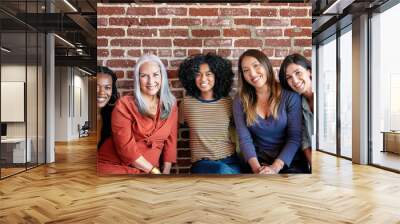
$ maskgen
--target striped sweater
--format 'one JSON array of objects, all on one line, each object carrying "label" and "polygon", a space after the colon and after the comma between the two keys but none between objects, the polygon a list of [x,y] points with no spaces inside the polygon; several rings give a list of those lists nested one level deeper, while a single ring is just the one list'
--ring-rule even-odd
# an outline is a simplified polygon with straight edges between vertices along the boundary
[{"label": "striped sweater", "polygon": [[229,129],[233,122],[231,122],[232,116],[232,99],[228,97],[217,100],[206,101],[187,96],[181,104],[181,115],[188,126],[190,130],[190,137],[191,159],[193,163],[203,158],[207,158],[211,160],[217,160],[225,158],[231,155],[235,152],[235,144],[230,140]]}]

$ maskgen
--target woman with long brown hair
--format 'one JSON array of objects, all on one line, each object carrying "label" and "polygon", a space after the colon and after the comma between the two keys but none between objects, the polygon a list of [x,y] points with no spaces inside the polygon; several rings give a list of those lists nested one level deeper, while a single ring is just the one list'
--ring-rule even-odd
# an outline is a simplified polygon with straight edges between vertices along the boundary
[{"label": "woman with long brown hair", "polygon": [[245,161],[250,167],[253,173],[264,174],[289,173],[309,173],[308,165],[303,153],[299,150],[301,145],[302,135],[302,125],[301,100],[298,94],[281,88],[280,84],[275,80],[272,66],[267,56],[262,51],[252,49],[246,51],[240,56],[238,64],[239,82],[239,95],[234,99],[233,112],[237,132],[239,136],[240,148],[244,156]]}]

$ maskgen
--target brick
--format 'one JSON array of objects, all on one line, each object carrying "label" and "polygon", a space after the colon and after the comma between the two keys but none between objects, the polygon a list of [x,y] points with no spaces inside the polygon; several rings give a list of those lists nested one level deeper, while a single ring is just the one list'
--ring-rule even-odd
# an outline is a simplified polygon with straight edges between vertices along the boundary
[{"label": "brick", "polygon": [[157,55],[157,49],[143,49],[142,52],[142,54],[148,54]]},{"label": "brick", "polygon": [[120,79],[124,78],[124,76],[125,72],[121,70],[114,70],[114,72],[116,75],[118,79]]},{"label": "brick", "polygon": [[169,49],[159,49],[158,52],[158,56],[161,57],[170,57],[172,55],[172,51]]},{"label": "brick", "polygon": [[182,158],[183,157],[191,157],[191,152],[190,150],[178,149],[177,154],[178,152],[178,157]]},{"label": "brick", "polygon": [[190,148],[189,143],[189,141],[184,141],[180,140],[182,141],[178,141],[177,148]]},{"label": "brick", "polygon": [[231,50],[229,49],[218,49],[218,53],[217,54],[222,57],[226,57],[225,58],[230,56],[231,54]]},{"label": "brick", "polygon": [[133,70],[131,71],[127,71],[126,73],[126,77],[132,79],[134,78],[134,74]]},{"label": "brick", "polygon": [[97,65],[99,66],[103,66],[103,60],[97,60]]},{"label": "brick", "polygon": [[211,47],[231,47],[232,45],[232,40],[230,39],[205,39],[204,42],[204,46]]},{"label": "brick", "polygon": [[97,15],[121,15],[125,14],[125,8],[123,7],[112,7],[106,6],[108,7],[97,7]]},{"label": "brick", "polygon": [[211,53],[216,54],[216,49],[202,49],[202,53],[205,54]]},{"label": "brick", "polygon": [[262,47],[263,43],[262,40],[252,39],[238,39],[240,40],[235,40],[234,46],[237,47],[254,47],[259,48],[257,47]]},{"label": "brick", "polygon": [[220,16],[248,16],[249,14],[249,10],[244,8],[221,8],[220,11]]},{"label": "brick", "polygon": [[141,18],[139,24],[141,26],[166,26],[170,24],[170,19],[156,18]]},{"label": "brick", "polygon": [[174,46],[183,47],[202,47],[202,40],[200,39],[174,39]]},{"label": "brick", "polygon": [[133,96],[133,90],[122,90],[124,91],[119,91],[121,96],[129,96],[127,95],[132,96]]},{"label": "brick", "polygon": [[178,50],[174,50],[174,57],[186,57],[186,50],[184,49],[176,49]]},{"label": "brick", "polygon": [[201,19],[189,18],[172,18],[172,26],[193,26],[200,25],[201,23]]},{"label": "brick", "polygon": [[266,26],[288,26],[290,24],[290,20],[288,19],[275,19],[267,18],[269,19],[264,19],[263,21],[263,25]]},{"label": "brick", "polygon": [[133,49],[127,51],[127,55],[133,57],[140,57],[141,55],[141,50]]},{"label": "brick", "polygon": [[110,18],[109,19],[109,24],[113,26],[126,26],[131,27],[129,26],[139,25],[139,19],[137,18],[116,18],[112,17]]},{"label": "brick", "polygon": [[290,8],[301,7],[311,7],[311,4],[307,3],[301,3],[297,2],[299,3],[289,3]]},{"label": "brick", "polygon": [[197,49],[189,49],[188,52],[188,56],[199,54],[201,54],[201,50]]},{"label": "brick", "polygon": [[108,46],[108,39],[98,38],[97,41],[97,47]]},{"label": "brick", "polygon": [[123,68],[132,67],[135,65],[135,61],[133,60],[129,60],[125,59],[127,60],[119,59],[111,59],[113,60],[108,60],[106,63],[107,66],[110,67],[119,67]]},{"label": "brick", "polygon": [[312,23],[312,22],[311,18],[306,18],[308,19],[293,19],[291,20],[291,24],[292,26],[303,27],[311,27]]},{"label": "brick", "polygon": [[168,78],[178,78],[178,71],[177,70],[173,70],[169,69],[167,70]]},{"label": "brick", "polygon": [[170,67],[179,67],[183,60],[170,60],[169,63]]},{"label": "brick", "polygon": [[261,37],[277,37],[282,36],[283,33],[281,29],[257,29],[256,32],[256,36]]},{"label": "brick", "polygon": [[232,57],[237,58],[238,58],[247,50],[245,49],[233,49],[232,52]]},{"label": "brick", "polygon": [[217,18],[213,19],[203,19],[203,25],[206,26],[230,26],[232,24],[232,20],[228,19]]},{"label": "brick", "polygon": [[108,49],[99,49],[98,47],[97,52],[97,56],[100,57],[108,57],[109,56],[109,52]]},{"label": "brick", "polygon": [[307,57],[309,61],[310,60],[311,61],[312,54],[312,50],[311,49],[308,49],[304,50],[302,54],[303,54],[303,56]]},{"label": "brick", "polygon": [[261,9],[254,8],[250,10],[252,11],[251,12],[250,15],[252,16],[269,17],[273,17],[277,16],[278,12],[277,14],[277,9],[271,8],[265,8]]},{"label": "brick", "polygon": [[291,45],[291,40],[289,39],[265,39],[265,41],[264,45],[267,47],[275,46],[282,47],[290,47]]},{"label": "brick", "polygon": [[98,28],[100,26],[107,26],[108,24],[108,19],[106,18],[97,18],[97,24]]},{"label": "brick", "polygon": [[224,37],[249,37],[251,34],[250,30],[248,29],[224,29],[223,32]]},{"label": "brick", "polygon": [[304,17],[308,15],[308,10],[306,9],[296,9],[290,8],[288,9],[280,9],[280,16],[285,17]]},{"label": "brick", "polygon": [[163,37],[187,37],[188,35],[188,30],[186,29],[161,29],[160,32],[160,36]]},{"label": "brick", "polygon": [[125,36],[125,30],[121,28],[98,28],[97,31],[97,36]]},{"label": "brick", "polygon": [[116,81],[117,88],[125,88],[123,89],[133,88],[133,84],[134,84],[133,80],[117,80],[117,83]]},{"label": "brick", "polygon": [[275,67],[279,68],[283,60],[284,59],[270,59],[270,61],[273,67]]},{"label": "brick", "polygon": [[305,47],[310,47],[312,44],[312,39],[310,38],[306,38],[308,39],[295,39],[294,42],[294,46]]},{"label": "brick", "polygon": [[157,30],[155,29],[142,29],[134,28],[130,28],[128,29],[127,30],[127,35],[130,36],[147,37],[152,37],[157,36]]},{"label": "brick", "polygon": [[173,95],[178,99],[179,99],[183,98],[183,91],[181,90],[175,90],[171,92],[174,94]]},{"label": "brick", "polygon": [[178,158],[177,161],[178,166],[191,166],[191,160],[190,158],[186,159],[182,158]]},{"label": "brick", "polygon": [[285,57],[289,54],[289,50],[287,49],[275,49],[275,57]]},{"label": "brick", "polygon": [[190,136],[189,129],[185,129],[183,130],[181,129],[180,135],[182,139],[189,139],[189,134]]},{"label": "brick", "polygon": [[218,30],[202,29],[195,29],[197,30],[192,30],[191,33],[193,37],[213,37],[220,36],[220,31]]},{"label": "brick", "polygon": [[112,49],[111,52],[111,56],[114,57],[123,57],[125,52],[123,49]]},{"label": "brick", "polygon": [[185,8],[172,8],[169,7],[165,8],[159,8],[157,9],[158,15],[170,15],[181,16],[185,16],[187,15],[187,11],[189,11]]},{"label": "brick", "polygon": [[302,36],[311,37],[312,34],[311,29],[312,28],[288,28],[290,29],[285,29],[284,34],[285,36],[292,37]]},{"label": "brick", "polygon": [[178,80],[171,80],[171,87],[174,88],[182,88],[182,83]]},{"label": "brick", "polygon": [[172,45],[172,41],[169,39],[143,39],[142,41],[142,45],[145,47],[171,47]]},{"label": "brick", "polygon": [[257,26],[261,26],[261,19],[255,18],[241,18],[239,19],[234,19],[234,24],[237,25],[242,25]]},{"label": "brick", "polygon": [[112,46],[129,47],[140,47],[141,45],[141,40],[131,39],[113,39],[110,41],[110,45]]},{"label": "brick", "polygon": [[126,15],[144,16],[146,15],[153,16],[157,13],[156,12],[155,8],[151,7],[132,7],[128,8]]},{"label": "brick", "polygon": [[274,49],[272,48],[266,48],[261,51],[267,56],[270,57],[274,56]]},{"label": "brick", "polygon": [[189,11],[189,16],[218,16],[218,9],[216,8],[190,8]]}]

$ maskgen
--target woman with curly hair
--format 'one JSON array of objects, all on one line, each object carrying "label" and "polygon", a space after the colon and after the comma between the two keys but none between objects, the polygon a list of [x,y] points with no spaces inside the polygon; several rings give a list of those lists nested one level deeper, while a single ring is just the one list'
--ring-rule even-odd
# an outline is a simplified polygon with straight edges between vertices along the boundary
[{"label": "woman with curly hair", "polygon": [[[134,70],[134,87],[133,96],[125,96],[120,98],[117,102],[111,116],[112,138],[107,139],[100,148],[98,154],[98,173],[105,174],[140,174],[144,173],[159,174],[169,174],[172,164],[176,162],[176,157],[178,114],[178,109],[176,104],[176,100],[170,90],[168,82],[166,69],[161,61],[157,56],[151,55],[143,55],[138,60]],[[162,154],[163,165],[161,170],[159,162]]]},{"label": "woman with curly hair", "polygon": [[179,78],[186,91],[186,96],[180,106],[181,119],[187,124],[190,130],[190,138],[191,158],[192,162],[191,173],[204,174],[236,174],[240,173],[240,169],[239,160],[235,152],[235,145],[230,138],[230,128],[233,124],[232,119],[232,100],[229,94],[233,81],[234,76],[231,63],[227,60],[214,54],[210,54],[204,55],[195,55],[188,58],[180,65],[179,72]]},{"label": "woman with curly hair", "polygon": [[300,150],[302,134],[302,125],[301,102],[300,96],[296,93],[281,88],[280,84],[275,80],[272,66],[267,56],[259,50],[252,49],[246,51],[240,56],[238,64],[239,82],[239,95],[234,99],[233,112],[237,132],[239,136],[240,148],[253,173],[264,174],[291,173],[309,173],[309,167],[304,155]]}]

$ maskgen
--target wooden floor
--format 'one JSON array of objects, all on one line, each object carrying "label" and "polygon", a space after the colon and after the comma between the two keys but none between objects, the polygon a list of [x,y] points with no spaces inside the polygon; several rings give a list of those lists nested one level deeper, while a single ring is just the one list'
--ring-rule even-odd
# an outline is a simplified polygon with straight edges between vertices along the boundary
[{"label": "wooden floor", "polygon": [[195,177],[141,177],[127,176],[97,177],[95,163],[96,151],[94,138],[84,138],[80,141],[67,144],[57,144],[56,163],[40,167],[0,181],[0,223],[172,223],[354,223],[400,223],[400,175],[368,166],[352,165],[350,161],[336,158],[319,152],[313,154],[313,175],[271,176]]}]

